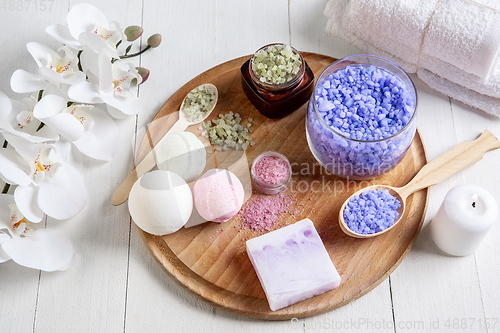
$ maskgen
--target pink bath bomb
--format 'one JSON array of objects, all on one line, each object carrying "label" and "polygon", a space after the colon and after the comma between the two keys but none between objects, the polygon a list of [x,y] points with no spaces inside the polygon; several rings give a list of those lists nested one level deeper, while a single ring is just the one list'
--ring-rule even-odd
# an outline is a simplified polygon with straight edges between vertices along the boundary
[{"label": "pink bath bomb", "polygon": [[226,222],[236,214],[242,207],[244,200],[244,189],[240,180],[230,171],[223,169],[211,169],[201,176],[195,184],[193,190],[194,204],[199,214],[208,221],[219,222]]}]

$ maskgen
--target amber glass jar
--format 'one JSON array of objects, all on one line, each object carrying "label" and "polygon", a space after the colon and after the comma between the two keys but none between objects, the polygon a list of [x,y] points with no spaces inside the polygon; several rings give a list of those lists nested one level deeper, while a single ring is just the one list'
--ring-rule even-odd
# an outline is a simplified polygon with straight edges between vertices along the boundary
[{"label": "amber glass jar", "polygon": [[[274,84],[261,81],[252,69],[252,64],[253,57],[244,63],[241,68],[242,86],[247,97],[256,108],[260,112],[268,118],[281,118],[291,113],[308,101],[312,93],[313,89],[314,74],[300,53],[292,47],[292,51],[300,56],[301,64],[300,68],[297,74],[287,82],[280,84]],[[284,44],[270,44],[261,48],[257,52],[270,46],[279,45]]]}]

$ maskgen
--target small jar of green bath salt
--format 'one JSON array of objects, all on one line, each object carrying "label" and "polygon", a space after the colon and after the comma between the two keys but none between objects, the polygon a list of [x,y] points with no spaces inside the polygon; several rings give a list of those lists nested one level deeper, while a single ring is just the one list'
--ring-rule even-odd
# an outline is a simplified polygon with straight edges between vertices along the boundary
[{"label": "small jar of green bath salt", "polygon": [[299,51],[292,47],[285,44],[278,43],[266,45],[255,52],[251,59],[244,63],[241,68],[243,89],[246,95],[255,107],[264,115],[269,118],[279,118],[291,113],[305,103],[309,98],[312,92],[314,75]]},{"label": "small jar of green bath salt", "polygon": [[256,84],[266,89],[273,91],[283,90],[296,85],[304,75],[304,60],[300,53],[289,45],[283,44],[272,44],[263,47],[255,52],[250,62],[250,75]]}]

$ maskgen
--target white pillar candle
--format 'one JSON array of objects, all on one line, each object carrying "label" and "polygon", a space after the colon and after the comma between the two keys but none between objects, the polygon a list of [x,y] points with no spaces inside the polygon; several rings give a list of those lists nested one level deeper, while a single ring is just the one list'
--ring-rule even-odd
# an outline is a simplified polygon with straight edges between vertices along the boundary
[{"label": "white pillar candle", "polygon": [[497,220],[498,214],[498,207],[496,202],[492,195],[484,189],[476,185],[464,184],[452,188],[447,194],[440,208],[431,223],[430,228],[432,237],[437,246],[446,253],[456,256],[463,256],[471,254],[478,248],[490,229]]}]

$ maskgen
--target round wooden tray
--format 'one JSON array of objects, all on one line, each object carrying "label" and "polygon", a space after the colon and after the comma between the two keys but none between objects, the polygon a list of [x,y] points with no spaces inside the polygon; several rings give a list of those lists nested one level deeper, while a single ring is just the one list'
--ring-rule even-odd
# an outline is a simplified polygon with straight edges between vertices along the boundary
[{"label": "round wooden tray", "polygon": [[[374,184],[404,185],[427,163],[424,147],[418,132],[408,152],[398,166],[389,173],[372,181],[348,181],[329,174],[315,160],[308,147],[305,134],[305,119],[307,103],[287,117],[276,120],[267,119],[257,111],[245,96],[241,86],[240,66],[251,56],[246,56],[223,63],[197,76],[177,91],[159,110],[138,150],[137,161],[141,160],[164,134],[176,119],[169,116],[178,109],[185,95],[193,88],[204,83],[213,83],[219,90],[219,103],[210,118],[216,118],[219,113],[238,112],[243,119],[254,118],[251,135],[256,144],[244,153],[238,152],[216,152],[208,155],[207,169],[215,167],[228,168],[237,174],[245,185],[248,196],[252,201],[257,194],[251,194],[249,174],[249,168],[254,158],[263,151],[274,150],[285,154],[292,164],[294,174],[292,184],[286,192],[292,199],[292,212],[282,214],[276,228],[307,218],[313,221],[342,280],[341,287],[274,312],[270,310],[263,290],[246,252],[245,241],[263,233],[243,228],[239,214],[224,224],[210,222],[187,228],[183,228],[174,234],[163,236],[154,236],[140,230],[143,241],[159,264],[182,285],[213,304],[246,316],[268,319],[285,319],[305,317],[321,313],[344,305],[370,291],[384,280],[401,262],[413,244],[421,228],[427,206],[428,190],[418,191],[407,199],[407,209],[402,221],[390,231],[377,237],[366,239],[351,238],[342,232],[338,223],[338,216],[341,205],[350,194],[363,187]],[[317,78],[323,69],[337,59],[322,55],[303,52],[305,59]],[[192,126],[186,129],[200,136],[199,126]]]}]

